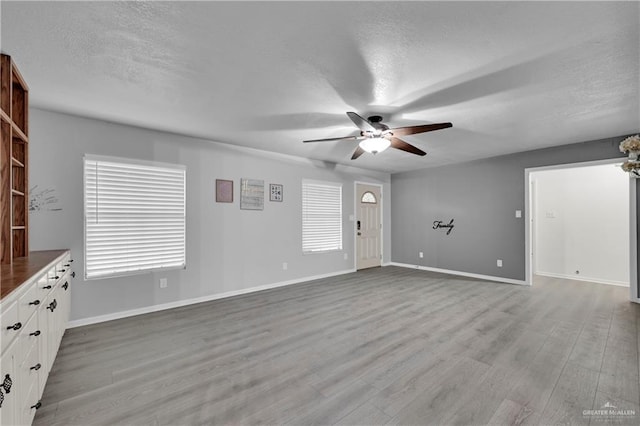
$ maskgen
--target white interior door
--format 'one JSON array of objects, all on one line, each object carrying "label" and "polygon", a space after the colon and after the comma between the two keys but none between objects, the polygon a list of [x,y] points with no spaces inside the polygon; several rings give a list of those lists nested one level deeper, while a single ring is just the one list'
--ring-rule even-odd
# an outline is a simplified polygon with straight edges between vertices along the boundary
[{"label": "white interior door", "polygon": [[357,213],[356,218],[356,269],[362,269],[381,266],[381,188],[375,185],[371,185],[356,183],[356,209]]}]

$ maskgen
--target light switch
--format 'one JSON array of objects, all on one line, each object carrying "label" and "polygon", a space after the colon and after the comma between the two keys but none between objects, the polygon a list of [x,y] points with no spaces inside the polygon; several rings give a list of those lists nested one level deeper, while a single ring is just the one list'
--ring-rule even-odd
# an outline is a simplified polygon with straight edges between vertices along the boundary
[{"label": "light switch", "polygon": [[521,218],[522,216],[522,211],[520,210],[516,210],[515,215],[516,218]]}]

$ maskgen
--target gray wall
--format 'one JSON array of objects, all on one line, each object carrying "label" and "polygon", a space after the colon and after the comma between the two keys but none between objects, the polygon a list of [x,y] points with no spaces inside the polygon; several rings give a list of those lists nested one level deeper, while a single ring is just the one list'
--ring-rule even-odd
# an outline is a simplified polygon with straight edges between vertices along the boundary
[{"label": "gray wall", "polygon": [[[30,213],[30,250],[71,248],[78,274],[73,287],[71,320],[76,320],[189,299],[352,269],[354,265],[354,231],[349,216],[354,214],[354,180],[382,183],[385,194],[389,194],[389,175],[347,167],[333,167],[301,159],[214,143],[209,141],[40,110],[32,108],[30,135],[30,186],[40,190],[53,189],[59,201],[60,211],[39,211]],[[122,278],[83,281],[83,184],[82,161],[84,153],[184,164],[187,168],[187,270],[145,274]],[[301,182],[304,178],[343,182],[343,252],[303,255],[301,248]],[[239,178],[265,179],[265,183],[279,183],[284,185],[284,203],[265,201],[265,211],[247,211],[239,209]],[[234,204],[215,203],[215,178],[234,179]],[[383,237],[387,244],[383,251],[383,261],[390,261],[390,203],[384,203]],[[168,277],[168,288],[160,289],[157,282],[160,277]],[[288,262],[288,270],[282,270],[282,262]]]},{"label": "gray wall", "polygon": [[[617,147],[624,136],[509,155],[466,163],[392,175],[391,181],[392,205],[392,260],[396,262],[520,280],[525,280],[525,200],[524,169],[528,168],[622,157]],[[443,230],[432,230],[433,220],[448,221],[453,218],[455,227],[448,237]],[[496,267],[496,259],[503,259],[503,268]],[[522,210],[522,218],[515,218],[515,210]],[[420,250],[425,254],[423,260],[417,256]]]}]

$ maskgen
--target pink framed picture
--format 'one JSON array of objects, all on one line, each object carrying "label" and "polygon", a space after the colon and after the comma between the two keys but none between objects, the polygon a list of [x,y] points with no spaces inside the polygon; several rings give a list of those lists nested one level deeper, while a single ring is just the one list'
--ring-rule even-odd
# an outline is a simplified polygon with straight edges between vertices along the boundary
[{"label": "pink framed picture", "polygon": [[216,202],[227,203],[233,203],[233,180],[228,180],[216,179]]}]

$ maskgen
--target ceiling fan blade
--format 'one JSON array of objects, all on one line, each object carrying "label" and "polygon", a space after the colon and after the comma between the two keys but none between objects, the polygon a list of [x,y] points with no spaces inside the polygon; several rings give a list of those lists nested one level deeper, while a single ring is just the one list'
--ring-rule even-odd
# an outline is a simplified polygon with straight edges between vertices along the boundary
[{"label": "ceiling fan blade", "polygon": [[354,152],[351,158],[351,160],[355,160],[356,159],[360,156],[365,152],[359,145]]},{"label": "ceiling fan blade", "polygon": [[407,143],[396,137],[391,137],[390,139],[391,143],[391,147],[421,156],[427,155],[426,153],[418,148],[408,143]]},{"label": "ceiling fan blade", "polygon": [[438,123],[423,125],[410,126],[390,129],[394,136],[403,136],[433,131],[452,127],[452,123],[449,122],[445,123]]},{"label": "ceiling fan blade", "polygon": [[348,117],[349,117],[358,128],[363,131],[368,131],[375,132],[376,128],[372,126],[370,122],[356,113],[354,112],[347,112]]},{"label": "ceiling fan blade", "polygon": [[343,137],[331,138],[324,139],[308,140],[304,140],[303,143],[316,142],[336,141],[343,140],[356,140],[365,139],[361,136],[347,136]]}]

